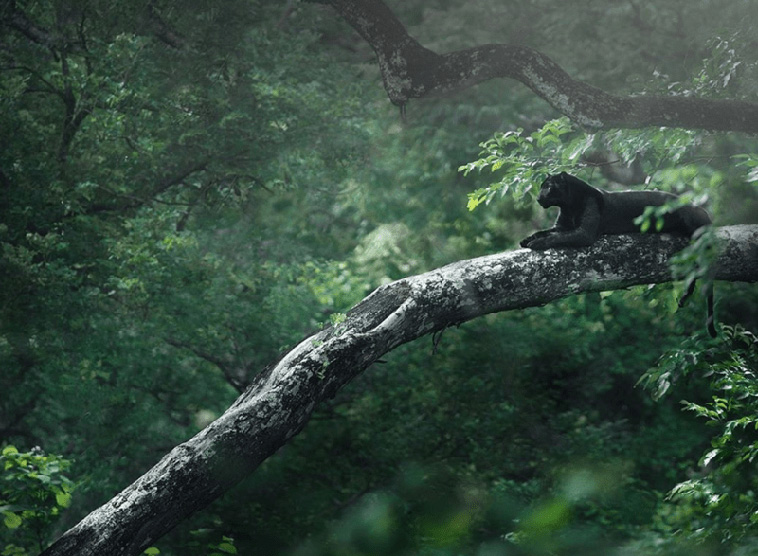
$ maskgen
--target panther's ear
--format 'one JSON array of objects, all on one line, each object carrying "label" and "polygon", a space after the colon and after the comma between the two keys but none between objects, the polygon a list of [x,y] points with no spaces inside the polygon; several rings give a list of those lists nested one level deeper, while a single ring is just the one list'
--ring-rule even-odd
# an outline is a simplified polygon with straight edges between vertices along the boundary
[{"label": "panther's ear", "polygon": [[556,183],[565,184],[569,182],[571,176],[567,173],[567,172],[563,171],[558,174],[554,175],[554,180]]}]

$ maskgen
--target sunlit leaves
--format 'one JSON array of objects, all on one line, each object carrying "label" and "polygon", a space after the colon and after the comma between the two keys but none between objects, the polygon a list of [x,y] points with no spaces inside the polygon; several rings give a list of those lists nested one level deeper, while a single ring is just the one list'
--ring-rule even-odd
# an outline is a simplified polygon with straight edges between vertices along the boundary
[{"label": "sunlit leaves", "polygon": [[[522,128],[512,131],[495,135],[492,139],[480,144],[483,149],[478,160],[467,164],[458,169],[466,175],[475,170],[480,172],[488,168],[492,173],[499,172],[499,180],[493,184],[470,193],[468,199],[468,210],[473,210],[482,203],[488,204],[497,196],[512,195],[518,201],[524,198],[534,185],[546,177],[559,155],[564,150],[561,136],[571,132],[571,125],[566,117],[548,122],[540,129],[529,135],[525,135]],[[569,157],[578,157],[582,149],[575,148],[573,153],[566,156],[568,162],[572,162]]]},{"label": "sunlit leaves", "polygon": [[[71,466],[71,462],[58,456],[46,454],[38,447],[22,454],[14,445],[8,445],[3,448],[0,458],[0,510],[4,527],[10,530],[20,529],[20,535],[12,537],[17,540],[27,537],[32,541],[35,529],[47,526],[56,521],[62,510],[70,505],[75,485],[66,475]],[[3,531],[0,531],[0,539],[8,538]]]},{"label": "sunlit leaves", "polygon": [[699,338],[692,338],[685,341],[680,348],[668,351],[659,358],[655,366],[650,368],[643,374],[638,383],[649,389],[652,393],[654,398],[658,400],[667,395],[676,382],[690,373],[707,368],[707,363],[704,359],[706,353]]}]

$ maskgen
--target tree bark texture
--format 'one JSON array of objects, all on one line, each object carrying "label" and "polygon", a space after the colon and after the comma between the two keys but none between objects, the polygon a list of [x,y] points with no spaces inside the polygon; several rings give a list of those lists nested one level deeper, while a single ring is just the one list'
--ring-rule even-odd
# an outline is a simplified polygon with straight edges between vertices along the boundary
[{"label": "tree bark texture", "polygon": [[409,99],[443,94],[495,78],[510,78],[520,81],[559,112],[587,129],[634,128],[660,126],[721,131],[758,133],[758,104],[739,100],[711,99],[693,97],[644,95],[623,97],[611,94],[586,83],[572,79],[561,67],[545,55],[529,47],[503,44],[488,44],[444,54],[438,54],[426,48],[408,34],[404,26],[381,0],[326,0],[370,45],[376,54],[387,93],[393,103],[403,107]]},{"label": "tree bark texture", "polygon": [[[206,506],[246,476],[304,427],[315,407],[389,351],[406,342],[489,313],[539,306],[576,293],[619,289],[638,284],[649,284],[671,281],[669,258],[687,244],[687,240],[664,234],[635,235],[605,236],[588,248],[553,249],[542,252],[520,249],[459,262],[382,286],[349,311],[344,322],[308,337],[256,377],[254,382],[222,416],[192,438],[172,450],[151,469],[107,503],[92,512],[44,552],[43,556],[138,555],[183,519]],[[716,232],[722,246],[714,270],[716,279],[735,281],[758,281],[758,225],[723,227]]]}]

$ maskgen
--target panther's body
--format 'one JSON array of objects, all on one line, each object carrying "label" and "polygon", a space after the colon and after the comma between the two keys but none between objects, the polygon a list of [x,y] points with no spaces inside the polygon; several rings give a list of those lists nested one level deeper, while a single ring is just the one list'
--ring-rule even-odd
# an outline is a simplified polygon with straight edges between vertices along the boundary
[{"label": "panther's body", "polygon": [[[633,191],[611,192],[596,188],[569,174],[563,172],[549,177],[543,182],[537,202],[544,207],[558,206],[561,210],[553,228],[535,233],[521,241],[521,246],[539,250],[555,247],[586,246],[593,244],[603,234],[639,233],[641,227],[633,221],[643,214],[646,206],[660,206],[676,199],[675,195],[659,191]],[[708,214],[703,208],[692,206],[682,206],[665,215],[662,227],[650,226],[651,231],[674,233],[690,236],[699,228],[712,223]]]},{"label": "panther's body", "polygon": [[[520,246],[538,250],[543,250],[556,247],[579,247],[592,245],[602,234],[619,234],[640,232],[640,225],[634,222],[650,206],[662,206],[676,199],[675,195],[659,191],[633,191],[611,192],[596,188],[565,172],[554,175],[550,175],[543,181],[537,201],[543,207],[559,206],[560,212],[553,228],[536,232],[520,242]],[[649,230],[656,232],[681,234],[690,237],[700,228],[711,223],[709,214],[700,207],[688,205],[679,207],[664,215],[662,224],[654,223]],[[713,316],[713,286],[709,284],[706,295],[708,307],[707,329],[714,338],[716,334]],[[680,301],[680,305],[694,290],[694,280],[689,283],[685,294]]]}]

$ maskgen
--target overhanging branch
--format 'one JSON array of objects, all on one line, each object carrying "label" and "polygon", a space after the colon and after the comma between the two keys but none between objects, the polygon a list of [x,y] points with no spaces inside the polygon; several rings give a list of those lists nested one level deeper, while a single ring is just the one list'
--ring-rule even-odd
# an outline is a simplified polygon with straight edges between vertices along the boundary
[{"label": "overhanging branch", "polygon": [[669,96],[617,96],[572,78],[557,64],[545,55],[529,47],[503,44],[490,44],[440,55],[426,48],[408,34],[402,24],[381,0],[325,0],[370,44],[377,56],[387,94],[393,103],[402,106],[410,99],[443,94],[495,78],[510,78],[520,81],[557,110],[582,126],[592,129],[662,126],[721,131],[758,133],[758,104],[743,101]]},{"label": "overhanging branch", "polygon": [[[261,374],[241,397],[219,418],[194,437],[173,449],[154,467],[102,507],[91,513],[44,552],[42,556],[136,555],[186,517],[209,504],[250,473],[304,427],[317,404],[333,396],[342,387],[388,351],[424,335],[490,313],[535,306],[576,293],[624,288],[630,285],[671,281],[668,259],[687,244],[687,240],[666,235],[605,236],[589,248],[540,251],[521,249],[459,262],[380,287],[350,311],[344,322],[307,338]],[[726,281],[758,281],[758,226],[723,227],[716,232],[723,245],[715,267],[715,278]]]}]

